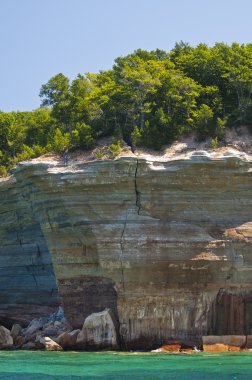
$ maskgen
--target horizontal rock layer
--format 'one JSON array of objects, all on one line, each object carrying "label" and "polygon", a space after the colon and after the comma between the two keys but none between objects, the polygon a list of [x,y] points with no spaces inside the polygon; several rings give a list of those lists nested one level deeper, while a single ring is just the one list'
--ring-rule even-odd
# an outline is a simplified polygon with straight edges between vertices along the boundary
[{"label": "horizontal rock layer", "polygon": [[[6,212],[8,216],[0,228],[7,250],[3,250],[9,264],[11,256],[19,259],[21,268],[27,267],[25,260],[29,260],[34,272],[26,277],[22,271],[23,294],[30,294],[26,301],[33,304],[37,296],[41,305],[55,305],[58,301],[51,261],[52,261],[62,302],[69,321],[73,327],[80,328],[88,315],[110,307],[120,324],[121,345],[125,348],[145,348],[164,343],[170,338],[197,339],[206,334],[243,335],[252,334],[252,266],[251,244],[252,234],[252,209],[251,162],[249,157],[228,155],[217,158],[193,154],[187,158],[164,162],[133,158],[123,158],[113,161],[93,162],[66,167],[47,164],[23,164],[16,169],[12,180],[2,185],[2,197],[14,200],[12,215],[7,201]],[[21,280],[14,267],[6,265],[9,286],[5,292],[4,284],[0,283],[3,304],[23,304],[16,284]],[[15,203],[25,205],[17,216]],[[41,280],[41,269],[47,278]],[[20,238],[23,247],[18,248]]]},{"label": "horizontal rock layer", "polygon": [[33,191],[32,184],[27,179],[17,181],[14,177],[7,181],[5,180],[0,181],[0,323],[11,327],[13,323],[17,322],[23,325],[27,325],[32,318],[51,314],[59,304],[59,297],[51,257],[39,222],[35,217],[30,199]]}]

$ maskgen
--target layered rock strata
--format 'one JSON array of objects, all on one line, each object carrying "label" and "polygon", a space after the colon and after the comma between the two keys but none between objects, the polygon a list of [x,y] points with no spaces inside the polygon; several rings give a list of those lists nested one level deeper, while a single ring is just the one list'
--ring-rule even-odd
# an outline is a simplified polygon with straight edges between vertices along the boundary
[{"label": "layered rock strata", "polygon": [[[146,159],[127,157],[112,161],[98,161],[72,165],[65,167],[57,163],[29,163],[21,165],[16,169],[11,180],[2,185],[2,197],[16,195],[12,203],[13,210],[19,209],[22,202],[27,202],[24,211],[30,223],[25,223],[28,244],[38,244],[36,236],[39,230],[39,246],[43,245],[45,275],[48,279],[27,284],[26,294],[38,291],[41,305],[54,305],[58,301],[51,263],[51,258],[65,314],[73,328],[80,328],[88,315],[110,309],[120,325],[121,344],[123,348],[147,348],[165,343],[170,338],[200,339],[201,335],[245,335],[252,334],[252,254],[251,250],[252,228],[252,216],[251,157],[242,153],[228,151],[218,155],[196,152],[174,160]],[[13,298],[17,290],[15,286],[15,270],[11,265],[9,287],[2,299],[8,310],[8,304],[19,304],[19,299]],[[20,225],[17,217],[10,217],[10,222],[4,221],[0,236],[6,239],[9,222],[16,235]],[[39,255],[36,249],[32,256],[36,267]],[[18,257],[22,260],[27,255],[19,248]],[[16,248],[18,239],[13,237],[10,243]],[[29,296],[26,303],[34,304],[34,296]]]},{"label": "layered rock strata", "polygon": [[59,297],[51,257],[40,224],[35,215],[30,200],[31,194],[35,189],[29,180],[20,178],[18,182],[14,176],[8,180],[2,179],[0,182],[0,323],[9,327],[16,322],[24,326],[28,324],[31,319],[42,316],[46,316],[54,311],[59,304]]}]

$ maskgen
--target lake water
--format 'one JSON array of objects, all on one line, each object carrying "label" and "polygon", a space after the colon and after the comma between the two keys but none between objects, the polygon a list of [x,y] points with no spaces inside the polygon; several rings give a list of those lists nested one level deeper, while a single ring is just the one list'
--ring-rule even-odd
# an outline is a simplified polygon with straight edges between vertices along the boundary
[{"label": "lake water", "polygon": [[212,354],[202,353],[190,355],[141,353],[118,353],[114,352],[102,353],[72,352],[44,352],[38,351],[34,352],[28,351],[0,351],[0,379],[9,380],[28,380],[32,379],[37,380],[54,380],[103,379],[109,380],[128,379],[151,379],[155,380],[164,379],[182,380],[209,379],[214,380],[219,379],[223,380],[230,379],[252,379],[252,353],[242,353]]}]

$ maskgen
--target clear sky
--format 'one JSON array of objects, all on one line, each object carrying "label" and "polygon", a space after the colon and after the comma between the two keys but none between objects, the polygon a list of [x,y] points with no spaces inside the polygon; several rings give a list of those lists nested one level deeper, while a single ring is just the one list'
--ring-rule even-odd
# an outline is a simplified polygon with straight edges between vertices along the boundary
[{"label": "clear sky", "polygon": [[111,67],[115,58],[132,52],[138,48],[152,50],[157,48],[169,51],[174,46],[175,42],[183,40],[194,46],[201,42],[212,45],[216,42],[231,43],[235,41],[242,43],[252,42],[252,0],[0,0],[0,110],[6,111],[17,110],[31,110],[40,106],[39,92],[41,85],[46,82],[54,75],[61,72],[72,79],[79,73],[94,72]]}]

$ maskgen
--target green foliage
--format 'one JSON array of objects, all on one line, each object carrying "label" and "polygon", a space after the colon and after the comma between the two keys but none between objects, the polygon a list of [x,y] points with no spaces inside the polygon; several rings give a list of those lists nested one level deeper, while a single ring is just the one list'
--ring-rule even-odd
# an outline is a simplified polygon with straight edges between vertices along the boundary
[{"label": "green foliage", "polygon": [[36,156],[35,152],[33,148],[25,145],[23,145],[21,152],[17,154],[14,161],[17,162],[29,160],[35,157]]},{"label": "green foliage", "polygon": [[194,125],[196,128],[197,133],[199,140],[204,140],[205,137],[208,136],[211,131],[212,122],[214,114],[211,108],[205,104],[202,104],[198,110],[194,112],[193,121]]},{"label": "green foliage", "polygon": [[98,150],[96,154],[96,158],[98,159],[102,159],[104,157],[104,153],[100,150]]},{"label": "green foliage", "polygon": [[94,147],[95,145],[95,140],[96,142],[94,135],[92,128],[92,127],[84,123],[77,123],[75,133],[79,134],[78,135],[78,141],[77,138],[77,134],[76,137],[76,145],[74,146],[84,149],[90,149]]},{"label": "green foliage", "polygon": [[7,168],[6,167],[1,165],[0,168],[0,176],[2,177],[6,177],[7,175]]},{"label": "green foliage", "polygon": [[115,142],[111,143],[108,149],[109,158],[114,158],[119,155],[119,154],[121,150],[121,142],[120,140]]},{"label": "green foliage", "polygon": [[217,136],[211,140],[211,144],[210,145],[212,149],[217,149],[218,147],[218,137]]},{"label": "green foliage", "polygon": [[19,118],[20,121],[17,123],[22,123],[26,128],[26,136],[25,141],[26,145],[31,146],[35,145],[38,146],[45,146],[47,142],[48,136],[51,131],[53,126],[53,122],[50,110],[46,108],[42,108],[32,112],[28,112],[20,113]]},{"label": "green foliage", "polygon": [[181,41],[168,53],[162,50],[148,51],[139,49],[124,57],[117,58],[112,69],[94,74],[88,73],[84,75],[78,74],[72,82],[62,73],[57,74],[41,87],[40,94],[42,101],[41,108],[31,112],[0,112],[0,174],[5,175],[5,169],[11,167],[21,160],[27,160],[50,151],[63,153],[70,149],[92,149],[98,137],[114,136],[115,140],[106,152],[112,159],[120,153],[120,140],[124,140],[133,147],[141,145],[159,150],[165,144],[170,143],[182,135],[194,132],[199,141],[211,137],[213,148],[225,139],[226,129],[233,126],[247,125],[252,132],[252,44],[242,44],[234,43],[230,46],[223,43],[217,43],[212,47],[202,44],[192,48],[188,43]]},{"label": "green foliage", "polygon": [[41,156],[42,155],[46,153],[47,152],[45,147],[39,146],[41,145],[33,145],[32,148],[33,148],[34,156],[35,157]]},{"label": "green foliage", "polygon": [[61,73],[56,75],[49,80],[47,84],[42,85],[40,92],[40,97],[44,98],[42,102],[42,106],[52,106],[53,116],[58,120],[63,123],[68,123],[69,121],[69,79]]},{"label": "green foliage", "polygon": [[86,77],[79,74],[71,83],[67,77],[66,78],[61,72],[50,79],[47,84],[42,85],[39,96],[42,98],[42,106],[52,106],[52,116],[58,125],[63,131],[67,131],[71,133],[76,123],[88,119],[88,105],[87,96],[89,89],[89,83]]},{"label": "green foliage", "polygon": [[14,122],[15,119],[13,114],[12,113],[8,113],[0,112],[0,149],[5,150],[7,150],[6,149],[8,145],[7,141],[7,137],[8,131],[10,127]]},{"label": "green foliage", "polygon": [[13,158],[16,154],[21,152],[22,148],[23,143],[24,145],[25,135],[25,127],[22,125],[15,123],[14,123],[9,126],[7,134],[7,143],[10,149]]},{"label": "green foliage", "polygon": [[131,137],[132,145],[135,146],[139,145],[139,144],[141,141],[141,133],[138,127],[136,126],[135,126],[132,133],[131,132]]},{"label": "green foliage", "polygon": [[50,150],[52,147],[52,150],[58,153],[62,153],[69,149],[71,146],[71,136],[69,132],[65,133],[62,133],[60,129],[58,127],[55,131],[52,141],[50,144]]},{"label": "green foliage", "polygon": [[227,125],[228,117],[227,119],[227,116],[222,119],[221,118],[217,118],[216,125],[217,125],[216,132],[217,136],[219,140],[224,140],[225,138],[225,133]]},{"label": "green foliage", "polygon": [[153,125],[147,120],[145,123],[145,127],[141,135],[141,141],[143,145],[147,147],[157,149],[158,151],[162,145],[162,140],[163,142],[162,136],[162,132],[158,127],[157,125],[153,124]]}]

